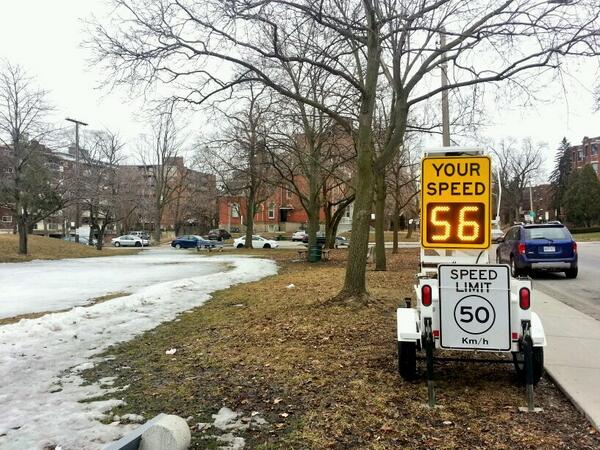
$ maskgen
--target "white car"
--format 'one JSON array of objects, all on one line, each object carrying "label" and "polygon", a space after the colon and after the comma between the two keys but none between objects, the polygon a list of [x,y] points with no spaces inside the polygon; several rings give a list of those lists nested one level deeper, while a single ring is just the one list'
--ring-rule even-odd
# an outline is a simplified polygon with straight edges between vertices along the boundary
[{"label": "white car", "polygon": [[[278,248],[279,244],[275,241],[267,239],[259,235],[252,235],[252,248]],[[234,248],[243,248],[245,243],[246,237],[242,235],[242,237],[235,239],[233,244]]]},{"label": "white car", "polygon": [[303,241],[304,238],[307,234],[306,230],[299,230],[295,232],[294,232],[291,239],[293,241]]},{"label": "white car", "polygon": [[131,235],[125,235],[115,238],[111,239],[111,244],[116,247],[125,246],[137,247],[148,246],[150,242],[146,239],[143,239],[137,236]]},{"label": "white car", "polygon": [[504,236],[504,234],[499,225],[499,223],[495,220],[492,221],[491,232],[491,238],[492,242],[498,242],[498,240]]}]

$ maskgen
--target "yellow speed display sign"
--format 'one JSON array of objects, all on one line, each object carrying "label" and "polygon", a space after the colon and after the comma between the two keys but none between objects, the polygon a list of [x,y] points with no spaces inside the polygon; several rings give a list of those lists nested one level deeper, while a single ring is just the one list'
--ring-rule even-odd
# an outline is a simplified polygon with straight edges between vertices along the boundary
[{"label": "yellow speed display sign", "polygon": [[421,175],[421,247],[435,249],[486,249],[490,246],[491,206],[491,162],[488,156],[436,156],[422,158]]}]

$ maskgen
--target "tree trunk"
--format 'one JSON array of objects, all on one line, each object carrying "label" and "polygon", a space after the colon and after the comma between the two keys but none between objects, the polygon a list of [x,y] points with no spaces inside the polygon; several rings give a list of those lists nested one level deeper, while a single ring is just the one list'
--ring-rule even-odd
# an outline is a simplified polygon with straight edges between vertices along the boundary
[{"label": "tree trunk", "polygon": [[375,189],[376,193],[375,210],[375,257],[376,271],[386,271],[385,238],[385,216],[384,218],[385,208],[386,189],[385,182],[385,174],[383,171],[375,174]]},{"label": "tree trunk", "polygon": [[393,215],[393,247],[392,254],[398,254],[399,238],[399,228],[400,216],[399,212],[398,203],[396,199]]},{"label": "tree trunk", "polygon": [[367,13],[368,30],[367,41],[367,63],[365,75],[365,89],[362,97],[360,113],[358,122],[356,192],[353,216],[351,239],[346,268],[344,286],[336,298],[340,300],[353,298],[361,302],[366,303],[368,299],[366,284],[366,268],[368,249],[369,227],[370,216],[373,202],[373,183],[374,179],[373,166],[373,146],[372,135],[373,117],[380,64],[380,52],[376,19],[374,10],[370,9]]},{"label": "tree trunk", "polygon": [[244,248],[252,248],[252,238],[254,226],[254,217],[256,210],[256,200],[254,191],[251,187],[249,195],[247,199],[247,206],[246,229],[245,236],[246,236]]},{"label": "tree trunk", "polygon": [[316,235],[320,228],[319,220],[320,212],[320,203],[318,199],[313,196],[315,195],[310,195],[307,214],[308,216],[308,244],[309,248],[317,246],[317,235]]},{"label": "tree trunk", "polygon": [[106,226],[103,224],[98,230],[96,249],[99,251],[101,251],[103,247],[103,243],[105,232]]},{"label": "tree trunk", "polygon": [[161,228],[162,210],[158,206],[155,214],[154,233],[154,238],[158,244],[160,243],[161,235]]},{"label": "tree trunk", "polygon": [[19,254],[24,255],[28,255],[28,225],[21,215],[17,218],[18,222],[19,244]]}]

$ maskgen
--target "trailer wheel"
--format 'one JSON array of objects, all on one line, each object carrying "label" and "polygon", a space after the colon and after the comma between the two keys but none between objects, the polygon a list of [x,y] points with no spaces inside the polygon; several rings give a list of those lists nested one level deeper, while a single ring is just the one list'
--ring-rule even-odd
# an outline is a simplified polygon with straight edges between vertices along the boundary
[{"label": "trailer wheel", "polygon": [[399,372],[401,376],[405,380],[410,381],[416,378],[416,342],[398,342],[398,362]]},{"label": "trailer wheel", "polygon": [[[543,374],[544,359],[543,354],[543,347],[532,347],[533,371],[533,383],[537,385]],[[513,362],[519,379],[523,384],[526,382],[525,363],[525,359],[523,350],[518,352],[513,352]]]}]

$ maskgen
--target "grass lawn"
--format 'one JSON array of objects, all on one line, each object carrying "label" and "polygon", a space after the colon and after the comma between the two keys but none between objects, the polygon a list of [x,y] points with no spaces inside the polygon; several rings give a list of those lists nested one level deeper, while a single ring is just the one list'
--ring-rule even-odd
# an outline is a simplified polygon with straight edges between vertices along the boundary
[{"label": "grass lawn", "polygon": [[60,239],[51,238],[40,236],[29,235],[28,240],[28,255],[18,255],[18,235],[8,234],[0,234],[0,262],[17,262],[28,261],[36,259],[53,259],[76,258],[120,255],[137,253],[137,250],[129,250],[115,249],[111,247],[106,247],[101,251],[96,250],[94,247],[90,247],[80,244],[64,241]]},{"label": "grass lawn", "polygon": [[576,241],[600,241],[600,232],[594,232],[592,233],[588,233],[574,234],[573,236]]},{"label": "grass lawn", "polygon": [[[526,448],[547,449],[600,448],[600,436],[549,380],[543,379],[536,390],[536,403],[545,409],[541,414],[518,413],[518,406],[526,405],[524,387],[517,383],[512,365],[440,363],[436,366],[439,410],[426,408],[427,390],[424,377],[413,383],[403,381],[396,372],[395,309],[411,293],[418,260],[418,249],[402,249],[398,255],[389,255],[387,272],[368,271],[368,284],[374,300],[369,306],[336,305],[329,300],[341,288],[346,250],[332,250],[332,261],[316,264],[294,261],[296,251],[248,251],[279,260],[280,274],[260,281],[217,292],[211,301],[133,340],[113,347],[106,353],[112,357],[84,374],[90,381],[116,375],[115,387],[130,385],[118,394],[127,404],[114,409],[114,414],[137,413],[148,419],[163,411],[191,419],[193,449],[217,448],[216,429],[198,430],[195,423],[208,421],[223,405],[248,415],[257,412],[269,422],[264,426],[235,433],[245,438],[247,449],[389,449]],[[164,353],[170,348],[178,349],[172,356]]]}]

